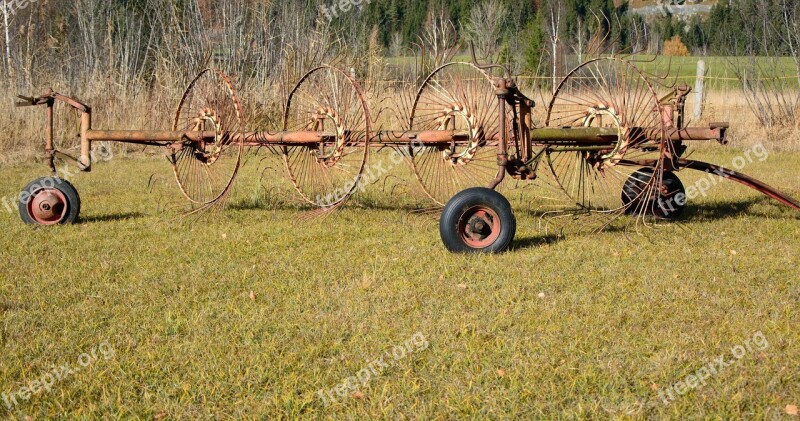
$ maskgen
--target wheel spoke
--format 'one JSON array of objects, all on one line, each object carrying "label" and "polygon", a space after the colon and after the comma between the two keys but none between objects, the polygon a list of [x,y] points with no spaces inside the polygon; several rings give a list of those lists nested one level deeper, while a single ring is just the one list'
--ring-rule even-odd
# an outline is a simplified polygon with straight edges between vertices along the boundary
[{"label": "wheel spoke", "polygon": [[321,208],[337,207],[358,190],[358,182],[366,167],[371,130],[369,112],[360,86],[349,76],[340,70],[325,65],[306,74],[292,92],[287,103],[284,125],[284,131],[316,131],[335,134],[334,141],[323,141],[314,146],[283,147],[283,154],[289,178],[304,203]]},{"label": "wheel spoke", "polygon": [[588,127],[615,128],[621,135],[617,143],[605,150],[577,151],[562,147],[552,147],[545,156],[551,171],[563,192],[580,209],[618,215],[626,211],[626,204],[619,199],[624,185],[636,168],[619,165],[623,158],[651,159],[658,163],[657,172],[663,172],[662,160],[667,142],[657,140],[658,149],[649,153],[639,148],[643,134],[630,128],[652,129],[656,133],[661,133],[662,124],[658,97],[652,85],[630,62],[616,58],[601,58],[581,65],[568,75],[558,88],[549,106],[546,124],[551,127],[582,125]]},{"label": "wheel spoke", "polygon": [[182,148],[172,153],[171,160],[176,179],[182,192],[190,202],[202,208],[207,208],[224,202],[227,198],[240,167],[244,141],[244,130],[240,104],[234,88],[228,77],[219,71],[212,69],[206,69],[193,80],[184,95],[178,109],[173,125],[173,131],[207,131],[215,133],[214,143],[204,144],[186,141]]},{"label": "wheel spoke", "polygon": [[[413,131],[438,130],[456,130],[470,133],[470,139],[456,142],[454,151],[450,145],[423,146],[412,154],[410,162],[416,178],[426,196],[439,205],[443,205],[457,193],[467,188],[490,185],[498,171],[496,156],[496,143],[485,141],[499,135],[498,101],[491,77],[480,69],[469,63],[449,63],[434,71],[419,90],[411,114],[409,128]],[[506,127],[512,127],[509,121]]]}]

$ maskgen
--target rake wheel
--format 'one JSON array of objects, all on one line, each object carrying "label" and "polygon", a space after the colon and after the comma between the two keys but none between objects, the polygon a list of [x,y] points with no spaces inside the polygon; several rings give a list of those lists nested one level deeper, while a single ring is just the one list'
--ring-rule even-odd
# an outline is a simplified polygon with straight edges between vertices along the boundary
[{"label": "rake wheel", "polygon": [[[664,128],[657,94],[651,83],[634,64],[625,60],[611,57],[592,60],[577,67],[559,85],[549,105],[546,125],[550,127],[602,127],[615,129],[619,133],[618,140],[614,145],[602,147],[589,147],[578,145],[548,147],[546,154],[548,166],[561,188],[572,201],[584,210],[616,214],[635,213],[628,209],[634,203],[649,202],[656,199],[664,172],[664,160],[670,145],[664,137]],[[653,176],[639,190],[638,196],[626,202],[620,201],[620,195],[626,182],[637,169],[635,162],[653,162]]]},{"label": "rake wheel", "polygon": [[306,203],[317,208],[329,208],[338,206],[345,202],[363,183],[363,175],[367,162],[371,137],[371,124],[369,111],[362,88],[351,76],[339,69],[329,66],[321,66],[306,73],[289,96],[284,116],[284,131],[315,131],[323,134],[321,142],[311,145],[286,146],[281,149],[290,180],[299,194]]},{"label": "rake wheel", "polygon": [[180,146],[173,146],[169,157],[179,186],[182,192],[193,205],[205,208],[224,202],[230,192],[239,170],[243,153],[244,135],[241,106],[234,87],[229,77],[216,69],[206,69],[199,73],[186,90],[177,109],[173,126],[174,131],[194,131],[211,132],[215,134],[213,142],[194,142],[187,139]]},{"label": "rake wheel", "polygon": [[632,174],[623,187],[621,199],[626,206],[628,213],[638,213],[645,212],[655,217],[670,220],[678,218],[684,211],[686,206],[686,191],[680,179],[673,173],[669,171],[664,171],[660,188],[661,194],[647,202],[635,199],[641,196],[642,186],[648,186],[653,175],[653,168],[642,168]]},{"label": "rake wheel", "polygon": [[442,130],[455,130],[469,133],[469,139],[445,145],[409,145],[409,152],[412,169],[425,194],[438,205],[443,206],[457,193],[471,187],[485,187],[491,184],[498,172],[497,157],[497,140],[492,140],[500,135],[498,116],[498,99],[491,76],[473,64],[456,62],[443,65],[434,71],[424,82],[417,93],[410,117],[409,129],[413,131]]}]

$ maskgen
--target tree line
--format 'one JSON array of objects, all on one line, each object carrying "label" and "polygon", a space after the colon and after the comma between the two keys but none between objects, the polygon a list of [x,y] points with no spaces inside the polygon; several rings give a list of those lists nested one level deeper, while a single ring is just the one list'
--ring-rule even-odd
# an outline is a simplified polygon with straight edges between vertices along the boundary
[{"label": "tree line", "polygon": [[185,77],[211,58],[224,57],[231,71],[263,84],[287,69],[300,69],[311,63],[346,56],[358,72],[380,57],[430,55],[437,61],[455,53],[464,54],[472,44],[483,59],[506,63],[518,71],[556,74],[591,55],[610,53],[661,53],[665,41],[679,37],[689,52],[698,55],[779,55],[798,57],[800,2],[789,0],[720,0],[708,14],[685,19],[665,13],[654,18],[645,18],[631,11],[628,2],[615,0],[175,0],[2,0],[2,70],[6,79],[34,87],[43,78],[62,77],[77,84],[88,76],[112,74],[123,85],[154,86]]}]

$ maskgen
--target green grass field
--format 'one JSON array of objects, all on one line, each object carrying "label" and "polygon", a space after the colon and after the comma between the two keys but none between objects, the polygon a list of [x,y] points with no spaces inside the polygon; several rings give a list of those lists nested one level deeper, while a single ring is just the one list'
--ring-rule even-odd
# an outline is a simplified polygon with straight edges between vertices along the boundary
[{"label": "green grass field", "polygon": [[[270,171],[259,181],[260,168],[251,160],[227,211],[192,220],[179,217],[170,168],[162,158],[119,159],[72,178],[84,199],[81,224],[38,230],[23,225],[16,214],[0,208],[0,394],[16,396],[17,405],[0,403],[0,416],[15,418],[101,418],[186,419],[208,418],[431,419],[739,418],[782,419],[788,405],[800,405],[800,292],[797,254],[800,249],[800,215],[737,184],[723,182],[691,205],[681,222],[649,229],[558,236],[512,192],[519,228],[512,251],[498,256],[449,255],[440,244],[436,214],[411,212],[425,205],[402,187],[392,191],[378,185],[334,215],[321,220],[302,221]],[[767,161],[753,163],[743,171],[800,197],[800,153],[772,153]],[[704,384],[665,404],[658,394],[718,359],[737,362],[704,378]],[[10,198],[32,179],[45,174],[44,165],[3,167],[0,194]],[[717,147],[699,150],[692,158],[728,165],[739,151]],[[357,392],[339,384],[366,372],[371,374]],[[328,406],[316,391],[328,390],[336,401]],[[680,173],[687,186],[703,175]],[[75,372],[59,372],[68,363]]]},{"label": "green grass field", "polygon": [[[700,59],[706,62],[706,83],[709,89],[741,89],[741,84],[737,77],[735,69],[737,65],[744,66],[748,63],[747,58],[729,57],[693,57],[638,56],[631,58],[636,60],[636,64],[642,71],[662,77],[669,81],[683,82],[693,87],[697,76],[697,64]],[[792,58],[788,57],[772,58],[762,57],[757,59],[756,66],[759,72],[758,78],[779,78],[785,82],[787,87],[797,88],[797,68]]]},{"label": "green grass field", "polygon": [[[698,57],[692,56],[682,57],[637,55],[624,57],[629,60],[634,61],[636,66],[647,74],[662,79],[670,85],[674,83],[685,83],[693,88],[697,77],[697,66],[699,59],[706,62],[706,87],[711,90],[738,90],[743,87],[737,76],[735,67],[740,66],[744,70],[749,63],[748,58],[742,57]],[[796,89],[798,81],[797,77],[798,71],[795,63],[791,57],[780,57],[774,58],[760,57],[756,59],[757,78],[784,81],[787,88]],[[397,57],[388,59],[387,63],[394,67],[405,69],[413,69],[416,61],[415,57]],[[524,81],[533,78],[549,81],[549,71],[538,75],[527,74],[519,75],[517,79]],[[452,60],[456,61],[471,62],[471,57],[467,55],[458,55]],[[569,61],[577,63],[577,56],[570,56]],[[569,71],[564,68],[563,73]]]}]

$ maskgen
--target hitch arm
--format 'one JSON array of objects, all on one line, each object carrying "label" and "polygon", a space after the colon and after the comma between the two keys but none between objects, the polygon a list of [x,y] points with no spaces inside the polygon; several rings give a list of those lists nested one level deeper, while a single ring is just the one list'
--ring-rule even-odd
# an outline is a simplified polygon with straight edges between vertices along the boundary
[{"label": "hitch arm", "polygon": [[91,107],[76,100],[53,91],[54,90],[50,89],[41,97],[29,97],[18,94],[19,101],[15,103],[15,107],[23,107],[45,105],[47,106],[46,135],[45,153],[49,155],[51,171],[55,171],[53,162],[54,154],[54,116],[53,109],[56,102],[63,102],[81,112],[81,117],[80,136],[81,142],[80,155],[78,158],[78,166],[81,171],[87,172],[91,171],[91,141],[87,135],[92,130]]}]

